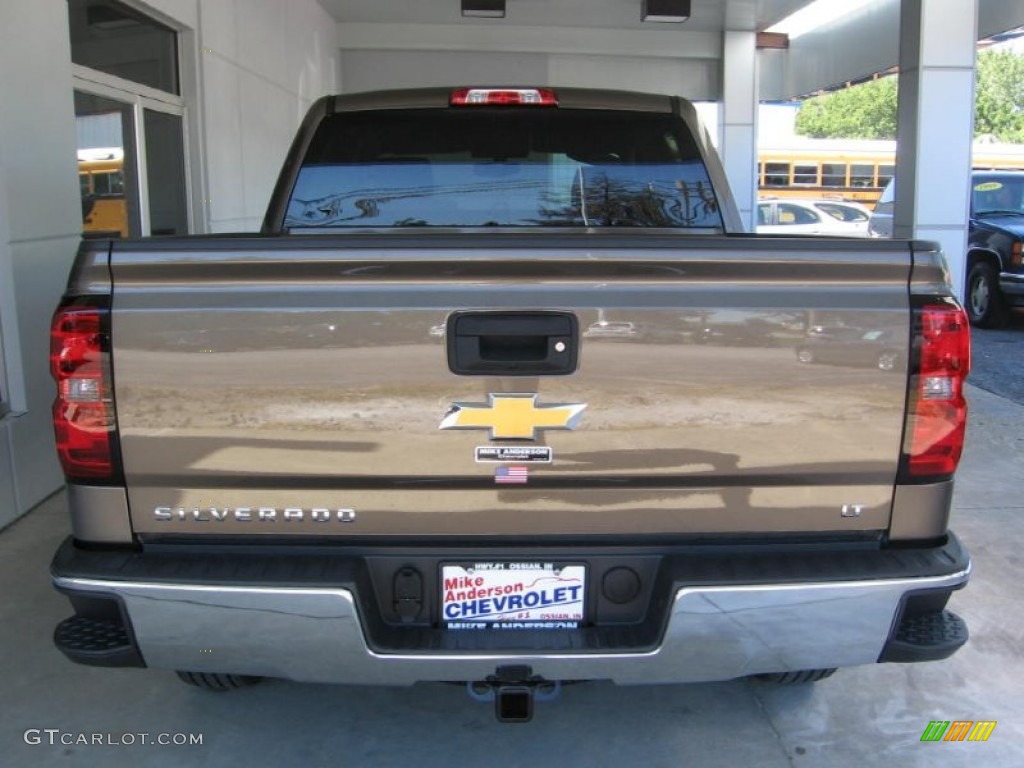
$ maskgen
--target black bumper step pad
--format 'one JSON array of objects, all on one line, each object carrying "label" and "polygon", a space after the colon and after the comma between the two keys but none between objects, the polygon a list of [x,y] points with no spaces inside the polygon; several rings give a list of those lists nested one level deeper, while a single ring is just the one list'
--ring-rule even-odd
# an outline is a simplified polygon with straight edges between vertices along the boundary
[{"label": "black bumper step pad", "polygon": [[935,612],[904,616],[885,648],[879,661],[886,662],[914,662],[940,660],[949,657],[967,642],[969,634],[966,622],[949,609]]},{"label": "black bumper step pad", "polygon": [[122,667],[145,667],[140,654],[127,629],[119,620],[73,616],[59,623],[54,631],[54,642],[57,648],[74,661],[95,666]]}]

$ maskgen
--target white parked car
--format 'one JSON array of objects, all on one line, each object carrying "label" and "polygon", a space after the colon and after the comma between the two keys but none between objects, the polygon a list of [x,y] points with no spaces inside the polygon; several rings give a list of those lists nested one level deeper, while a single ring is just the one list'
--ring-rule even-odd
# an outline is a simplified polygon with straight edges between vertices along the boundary
[{"label": "white parked car", "polygon": [[872,211],[857,203],[818,199],[801,199],[787,198],[775,200],[762,200],[758,202],[756,231],[760,234],[810,234],[852,236],[868,236],[867,226]]}]

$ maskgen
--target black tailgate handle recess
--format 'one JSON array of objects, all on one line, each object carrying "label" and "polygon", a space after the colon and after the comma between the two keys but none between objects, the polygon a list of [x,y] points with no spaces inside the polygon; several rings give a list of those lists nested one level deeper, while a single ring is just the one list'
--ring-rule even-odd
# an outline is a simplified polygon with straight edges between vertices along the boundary
[{"label": "black tailgate handle recess", "polygon": [[579,343],[578,320],[571,312],[459,312],[449,316],[446,329],[448,364],[453,373],[464,375],[515,376],[564,375],[573,373],[577,367]]}]

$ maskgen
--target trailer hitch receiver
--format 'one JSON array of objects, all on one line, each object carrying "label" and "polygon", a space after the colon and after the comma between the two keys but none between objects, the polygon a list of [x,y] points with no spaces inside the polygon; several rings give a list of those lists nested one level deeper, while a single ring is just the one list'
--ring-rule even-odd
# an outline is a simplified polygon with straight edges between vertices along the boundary
[{"label": "trailer hitch receiver", "polygon": [[535,701],[550,701],[558,697],[561,690],[561,681],[550,681],[532,674],[532,668],[524,665],[501,666],[484,681],[474,681],[467,683],[467,691],[474,700],[485,702],[494,700],[496,720],[506,723],[524,723],[532,720]]}]

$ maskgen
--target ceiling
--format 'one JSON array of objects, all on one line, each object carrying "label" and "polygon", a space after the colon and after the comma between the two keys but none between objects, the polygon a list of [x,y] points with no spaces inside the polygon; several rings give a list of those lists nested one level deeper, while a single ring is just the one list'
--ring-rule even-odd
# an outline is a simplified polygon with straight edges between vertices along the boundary
[{"label": "ceiling", "polygon": [[697,31],[748,30],[762,31],[806,4],[811,0],[691,0],[691,19],[682,24],[641,22],[641,0],[507,0],[505,19],[462,18],[459,0],[394,0],[318,0],[337,22],[367,23],[496,25],[505,24],[510,26],[664,30],[676,28]]}]

